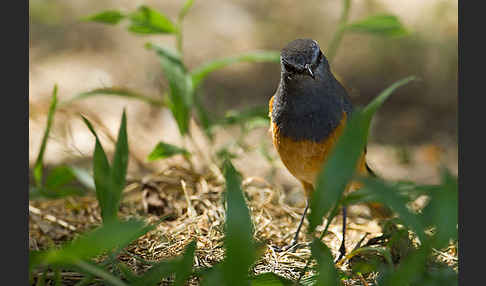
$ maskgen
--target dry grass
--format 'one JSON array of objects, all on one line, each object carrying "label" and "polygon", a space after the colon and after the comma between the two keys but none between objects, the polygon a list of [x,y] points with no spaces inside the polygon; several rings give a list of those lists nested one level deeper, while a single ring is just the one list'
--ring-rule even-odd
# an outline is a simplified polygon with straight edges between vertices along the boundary
[{"label": "dry grass", "polygon": [[[129,246],[118,258],[138,274],[151,267],[146,262],[153,262],[173,257],[181,253],[186,245],[193,239],[197,239],[197,248],[194,267],[201,268],[212,266],[223,259],[223,230],[225,213],[222,201],[224,186],[222,179],[210,173],[200,174],[179,165],[166,166],[163,171],[131,181],[126,187],[120,213],[122,217],[142,217],[149,223],[154,223],[164,216],[168,216],[156,229],[141,237]],[[288,204],[287,194],[275,186],[258,177],[247,177],[243,182],[243,187],[251,213],[255,231],[255,240],[262,242],[261,255],[252,269],[255,274],[269,272],[273,272],[291,279],[298,279],[310,255],[310,249],[306,244],[312,239],[304,231],[301,235],[301,244],[295,252],[277,252],[270,246],[283,246],[289,243],[303,212],[303,207]],[[101,224],[101,220],[98,204],[94,195],[80,198],[69,198],[45,201],[31,201],[29,205],[29,249],[41,249],[70,240],[80,233]],[[362,245],[372,238],[380,236],[382,231],[378,222],[368,216],[366,208],[353,205],[349,212],[346,246],[348,251],[352,250],[363,237]],[[342,217],[338,216],[330,225],[328,235],[324,236],[324,241],[337,256],[342,237],[341,227]],[[437,259],[457,269],[457,249],[452,246],[444,251],[436,251]],[[376,275],[372,273],[364,277],[360,275],[344,281],[344,285],[372,285]],[[78,273],[63,272],[63,281],[67,284],[74,283],[82,278]],[[349,270],[348,262],[340,266],[343,271]],[[311,269],[303,277],[307,277],[313,274]],[[198,284],[195,277],[189,284]],[[323,225],[316,230],[322,231]]]}]

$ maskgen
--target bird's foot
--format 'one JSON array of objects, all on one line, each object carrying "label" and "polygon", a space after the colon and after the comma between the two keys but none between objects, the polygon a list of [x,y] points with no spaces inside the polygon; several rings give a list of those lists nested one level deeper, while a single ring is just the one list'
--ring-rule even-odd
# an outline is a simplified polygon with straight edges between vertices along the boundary
[{"label": "bird's foot", "polygon": [[297,246],[299,245],[297,241],[296,240],[292,240],[290,244],[286,246],[282,247],[272,246],[273,249],[277,252],[284,252],[288,251],[295,252]]},{"label": "bird's foot", "polygon": [[346,248],[344,242],[345,241],[343,241],[339,249],[340,254],[336,261],[334,262],[337,263],[345,256],[346,252]]}]

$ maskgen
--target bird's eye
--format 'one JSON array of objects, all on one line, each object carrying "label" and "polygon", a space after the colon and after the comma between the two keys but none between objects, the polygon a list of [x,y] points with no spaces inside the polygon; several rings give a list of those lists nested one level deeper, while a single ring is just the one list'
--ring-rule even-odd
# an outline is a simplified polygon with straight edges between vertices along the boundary
[{"label": "bird's eye", "polygon": [[323,55],[322,51],[319,50],[319,54],[316,62],[319,63],[322,61]]},{"label": "bird's eye", "polygon": [[286,71],[292,73],[298,73],[298,69],[297,69],[292,65],[288,63],[284,62],[283,62]]}]

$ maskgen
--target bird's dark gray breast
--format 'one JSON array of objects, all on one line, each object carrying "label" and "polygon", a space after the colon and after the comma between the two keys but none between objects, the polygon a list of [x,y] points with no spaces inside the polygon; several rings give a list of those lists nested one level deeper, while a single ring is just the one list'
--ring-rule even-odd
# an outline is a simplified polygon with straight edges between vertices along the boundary
[{"label": "bird's dark gray breast", "polygon": [[281,84],[276,92],[272,107],[271,117],[273,122],[277,125],[280,133],[295,140],[310,140],[315,142],[319,142],[327,138],[339,125],[343,117],[343,112],[346,112],[348,116],[352,111],[352,106],[343,87],[339,85],[325,86],[308,86],[304,88],[302,86],[288,87],[283,88]]}]

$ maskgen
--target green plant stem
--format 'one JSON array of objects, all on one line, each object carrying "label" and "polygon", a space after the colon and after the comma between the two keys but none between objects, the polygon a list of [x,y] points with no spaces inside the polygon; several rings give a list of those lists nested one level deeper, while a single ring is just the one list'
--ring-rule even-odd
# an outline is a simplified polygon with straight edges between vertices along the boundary
[{"label": "green plant stem", "polygon": [[176,47],[178,51],[181,55],[181,57],[183,57],[182,42],[182,23],[178,21],[177,27],[176,40]]},{"label": "green plant stem", "polygon": [[185,15],[183,14],[179,14],[176,24],[177,30],[175,37],[176,35],[176,47],[181,56],[181,60],[182,62],[183,54],[183,30],[182,25],[183,19]]},{"label": "green plant stem", "polygon": [[347,23],[349,16],[351,5],[351,0],[343,0],[343,9],[340,20],[339,19],[338,28],[336,32],[335,32],[327,50],[327,58],[329,62],[333,62],[332,61],[336,55],[337,49],[341,41],[345,31],[345,26]]},{"label": "green plant stem", "polygon": [[[321,234],[319,238],[319,241],[321,241],[325,234],[326,234],[331,221],[333,220],[336,214],[337,208],[338,208],[338,204],[336,204],[332,210],[330,214],[329,218],[326,224],[325,228]],[[305,266],[299,277],[297,281],[297,285],[301,280],[301,279],[305,274],[309,266],[312,259],[312,255],[307,261]]]}]

